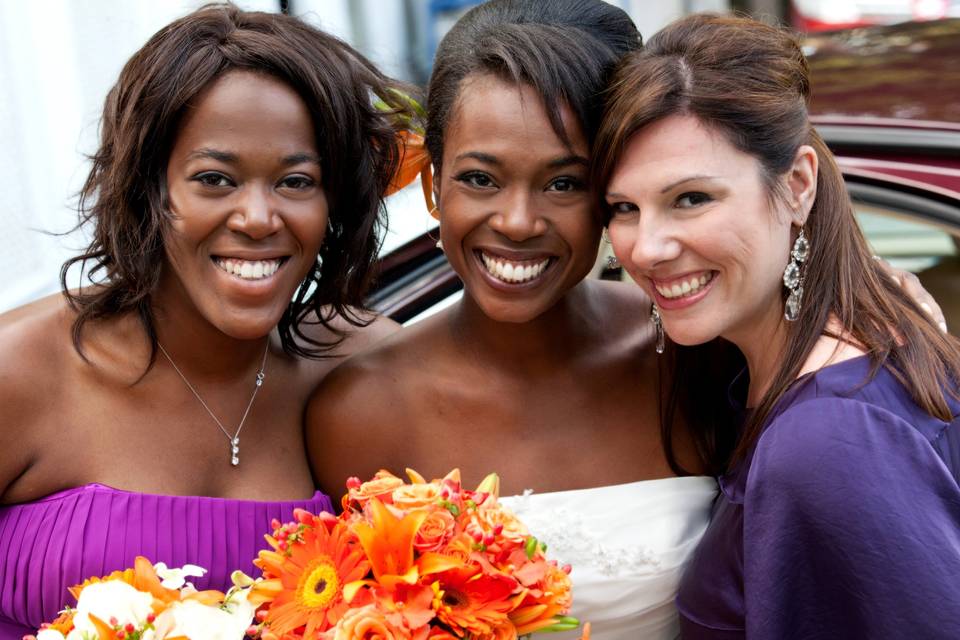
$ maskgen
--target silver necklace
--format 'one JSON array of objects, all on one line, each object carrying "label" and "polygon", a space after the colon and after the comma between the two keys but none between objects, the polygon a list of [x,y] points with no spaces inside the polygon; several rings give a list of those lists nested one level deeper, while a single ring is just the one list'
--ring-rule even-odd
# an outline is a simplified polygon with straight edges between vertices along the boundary
[{"label": "silver necklace", "polygon": [[265,376],[264,371],[269,345],[269,338],[264,352],[260,368],[256,375],[254,389],[245,411],[235,432],[232,436],[202,398],[195,388],[181,371],[163,346],[158,342],[158,347],[177,373],[218,426],[230,443],[231,449],[231,465],[235,466],[239,464],[240,441],[239,436],[250,411],[255,398],[263,383]]}]

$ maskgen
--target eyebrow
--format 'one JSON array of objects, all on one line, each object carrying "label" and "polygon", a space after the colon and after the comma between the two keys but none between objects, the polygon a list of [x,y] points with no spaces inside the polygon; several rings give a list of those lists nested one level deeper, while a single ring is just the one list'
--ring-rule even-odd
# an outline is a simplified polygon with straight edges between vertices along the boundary
[{"label": "eyebrow", "polygon": [[567,156],[561,157],[550,161],[547,166],[550,168],[558,168],[575,165],[589,166],[589,161],[584,157],[576,154],[572,154]]},{"label": "eyebrow", "polygon": [[687,182],[699,180],[716,180],[717,176],[703,175],[694,175],[696,176],[691,176],[681,179],[670,184],[661,189],[660,193],[663,194]]},{"label": "eyebrow", "polygon": [[[575,165],[589,166],[589,162],[587,158],[574,154],[561,157],[551,160],[546,164],[550,168],[557,168]],[[476,151],[469,151],[456,156],[455,160],[470,159],[474,159],[484,163],[498,166],[503,163],[495,156],[487,153]]]},{"label": "eyebrow", "polygon": [[475,151],[468,151],[456,156],[455,160],[470,159],[474,159],[488,164],[499,165],[502,163],[494,156],[486,153]]},{"label": "eyebrow", "polygon": [[[668,192],[680,185],[697,180],[714,180],[719,179],[715,176],[705,175],[696,175],[683,178],[668,185],[661,189],[660,193],[663,194]],[[626,199],[626,196],[618,192],[607,192],[605,195],[605,199],[610,199],[621,198]]]},{"label": "eyebrow", "polygon": [[[234,164],[238,162],[239,158],[237,154],[232,153],[209,148],[202,148],[194,151],[189,154],[189,159],[204,158],[208,158],[229,164]],[[309,163],[320,164],[320,158],[315,154],[307,152],[301,152],[285,156],[281,159],[281,163],[287,167],[296,165],[302,163]]]}]

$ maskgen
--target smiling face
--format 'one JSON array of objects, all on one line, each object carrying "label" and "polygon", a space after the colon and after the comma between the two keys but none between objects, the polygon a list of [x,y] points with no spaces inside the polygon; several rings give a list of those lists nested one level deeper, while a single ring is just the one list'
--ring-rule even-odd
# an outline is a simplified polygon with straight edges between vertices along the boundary
[{"label": "smiling face", "polygon": [[735,148],[720,134],[705,127],[693,116],[673,115],[646,126],[629,141],[607,187],[606,199],[612,210],[609,232],[615,254],[633,278],[653,297],[660,309],[665,331],[680,345],[701,344],[720,336],[739,344],[764,335],[764,329],[779,327],[782,319],[782,276],[792,240],[790,211],[776,198],[770,197],[759,161]]},{"label": "smiling face", "polygon": [[464,282],[465,290],[491,319],[507,322],[527,322],[545,312],[586,276],[596,259],[601,226],[593,211],[587,185],[588,145],[572,113],[564,107],[562,114],[572,147],[565,145],[554,131],[538,94],[530,87],[508,83],[486,73],[465,79],[444,137],[443,162],[438,189],[442,241],[449,262]]},{"label": "smiling face", "polygon": [[262,337],[276,326],[299,284],[315,261],[324,236],[328,214],[312,120],[304,101],[289,86],[269,76],[245,71],[231,71],[205,89],[184,115],[167,165],[167,183],[172,221],[164,237],[166,262],[157,299],[163,304],[178,295],[221,332],[241,340]]}]

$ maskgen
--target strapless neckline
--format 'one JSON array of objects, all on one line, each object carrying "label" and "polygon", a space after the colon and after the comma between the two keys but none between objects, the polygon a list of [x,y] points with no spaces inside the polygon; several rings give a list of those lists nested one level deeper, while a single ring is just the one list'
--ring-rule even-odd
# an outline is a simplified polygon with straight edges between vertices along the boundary
[{"label": "strapless neckline", "polygon": [[[325,495],[317,489],[311,497],[305,498],[277,500],[255,500],[217,496],[163,494],[116,488],[107,484],[93,482],[68,488],[53,492],[45,496],[30,501],[26,504],[35,504],[67,498],[74,495],[92,491],[99,491],[120,494],[166,499],[203,500],[226,503],[230,502],[244,504],[269,504],[274,505],[297,504],[316,500]],[[15,506],[19,503],[14,503],[0,506]]]},{"label": "strapless neckline", "polygon": [[[708,524],[711,508],[718,491],[715,478],[701,476],[687,476],[638,481],[615,485],[541,493],[526,491],[524,495],[501,498],[503,503],[513,509],[534,535],[548,544],[548,556],[573,566],[574,603],[572,615],[592,624],[594,640],[664,640],[678,637],[679,629],[674,600],[682,570]],[[551,640],[570,640],[579,637],[579,632],[551,634]]]}]

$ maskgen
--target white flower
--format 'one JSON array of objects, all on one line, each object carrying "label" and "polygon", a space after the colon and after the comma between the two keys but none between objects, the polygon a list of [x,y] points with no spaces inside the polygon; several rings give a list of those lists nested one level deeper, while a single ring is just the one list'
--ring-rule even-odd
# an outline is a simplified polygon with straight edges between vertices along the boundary
[{"label": "white flower", "polygon": [[168,568],[164,562],[159,562],[153,565],[158,575],[161,579],[161,585],[166,588],[171,589],[181,589],[187,583],[186,577],[201,577],[206,573],[206,569],[193,564],[187,564],[180,568]]},{"label": "white flower", "polygon": [[182,636],[207,640],[242,640],[253,619],[254,607],[244,598],[230,610],[205,605],[195,600],[176,602],[158,616],[155,622],[158,633],[162,633],[162,637]]},{"label": "white flower", "polygon": [[87,585],[80,593],[73,622],[75,628],[68,637],[82,637],[86,632],[96,638],[96,629],[88,616],[91,614],[105,622],[115,617],[120,624],[132,623],[137,627],[141,627],[152,612],[153,597],[149,594],[139,591],[129,584],[120,580],[108,580]]},{"label": "white flower", "polygon": [[39,631],[36,635],[36,640],[63,640],[66,638],[60,631],[52,629],[44,629]]}]

